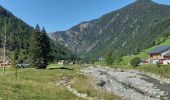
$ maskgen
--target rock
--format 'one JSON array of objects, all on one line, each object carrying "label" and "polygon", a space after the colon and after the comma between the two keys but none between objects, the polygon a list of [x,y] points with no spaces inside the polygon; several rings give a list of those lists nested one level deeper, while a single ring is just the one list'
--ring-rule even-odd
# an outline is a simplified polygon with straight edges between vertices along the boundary
[{"label": "rock", "polygon": [[[134,70],[129,71],[125,70],[118,69],[114,70],[110,68],[104,67],[99,67],[93,68],[95,67],[88,67],[90,68],[85,68],[81,70],[83,72],[88,75],[95,77],[95,81],[97,82],[97,85],[93,85],[93,86],[106,90],[110,92],[114,92],[115,94],[120,96],[124,99],[137,100],[157,100],[161,99],[161,96],[165,96],[165,94],[163,90],[155,85],[153,84],[159,84],[154,82],[160,81],[160,80],[154,77],[151,78],[151,81],[146,81],[151,77],[148,77],[144,76],[149,74],[145,74],[142,72]],[[158,81],[152,81],[153,79]],[[169,92],[170,94],[170,91]]]}]

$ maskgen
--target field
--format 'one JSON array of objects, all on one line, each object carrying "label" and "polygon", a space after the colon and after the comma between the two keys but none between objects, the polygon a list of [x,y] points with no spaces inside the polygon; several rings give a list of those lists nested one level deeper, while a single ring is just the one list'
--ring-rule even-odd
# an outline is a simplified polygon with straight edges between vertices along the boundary
[{"label": "field", "polygon": [[[15,68],[7,68],[5,77],[2,77],[2,68],[0,68],[0,100],[29,100],[77,100],[86,100],[83,98],[77,97],[69,91],[68,91],[66,87],[62,85],[57,85],[63,77],[69,77],[71,81],[70,85],[80,93],[85,93],[90,97],[96,98],[96,100],[103,98],[106,100],[120,100],[121,98],[117,96],[116,97],[113,93],[109,93],[105,91],[93,88],[91,82],[94,82],[93,78],[85,76],[86,75],[81,74],[80,69],[88,66],[85,66],[81,65],[63,66],[55,64],[50,64],[47,69],[43,70],[33,69],[29,68],[23,69],[18,69],[18,73],[17,78],[15,72],[16,72]],[[159,68],[155,65],[146,65],[140,66],[136,68],[132,68],[131,66],[127,65],[113,65],[112,68],[116,68],[131,69],[140,70],[157,74],[170,79],[170,66],[168,65],[161,65]],[[101,65],[106,66],[103,62],[97,62],[96,65]]]},{"label": "field", "polygon": [[170,79],[170,65],[162,65],[159,67],[158,67],[155,65],[142,65],[144,66],[140,66],[136,69],[143,71],[157,74],[163,77]]},{"label": "field", "polygon": [[48,69],[43,70],[33,69],[27,68],[29,69],[18,69],[18,76],[16,80],[16,78],[15,69],[11,68],[9,68],[5,71],[7,72],[5,76],[6,77],[2,77],[2,67],[0,70],[1,77],[0,80],[0,99],[5,100],[32,100],[80,100],[84,100],[84,98],[81,98],[77,97],[67,90],[65,86],[61,85],[55,85],[62,79],[63,75],[71,78],[71,87],[75,88],[78,92],[83,93],[87,93],[89,97],[98,98],[103,98],[107,100],[116,100],[120,100],[120,98],[110,93],[104,92],[106,91],[99,90],[92,88],[91,84],[92,80],[90,77],[87,77],[80,73],[80,68],[84,67],[82,66],[77,65],[71,66],[60,66],[56,64],[51,64]]},{"label": "field", "polygon": [[122,65],[124,64],[116,65],[116,64],[109,66],[107,65],[103,62],[96,62],[95,64],[96,66],[99,65],[107,66],[115,69],[116,68],[130,70],[140,70],[141,71],[153,73],[162,76],[160,77],[164,77],[170,79],[170,65],[160,65],[160,67],[156,67],[158,66],[154,64],[148,64],[139,66],[135,68],[134,68],[130,65]]},{"label": "field", "polygon": [[138,66],[135,68],[131,67],[133,66],[127,65],[113,65],[109,67],[122,69],[131,70],[138,70],[146,72],[153,73],[162,77],[170,79],[170,65],[160,65],[160,67],[156,67],[158,66],[154,64],[145,64],[147,65],[142,65]]}]

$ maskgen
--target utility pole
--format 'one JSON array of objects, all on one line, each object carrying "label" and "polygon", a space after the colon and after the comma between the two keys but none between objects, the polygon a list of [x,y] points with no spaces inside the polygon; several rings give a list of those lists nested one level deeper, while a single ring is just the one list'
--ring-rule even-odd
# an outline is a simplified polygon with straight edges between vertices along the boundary
[{"label": "utility pole", "polygon": [[5,76],[5,71],[6,63],[5,65],[6,61],[6,45],[7,41],[7,37],[6,33],[7,35],[6,30],[6,23],[4,18],[4,26],[5,24],[4,31],[4,38],[3,51],[3,76]]},{"label": "utility pole", "polygon": [[[3,40],[3,76],[5,76],[5,71],[6,71],[6,46],[7,46],[7,42],[9,38],[12,37],[9,35],[9,37],[7,38],[7,20],[6,20],[7,18],[4,18],[4,34],[3,34],[3,38],[5,39]],[[11,33],[10,34],[11,34]]]}]

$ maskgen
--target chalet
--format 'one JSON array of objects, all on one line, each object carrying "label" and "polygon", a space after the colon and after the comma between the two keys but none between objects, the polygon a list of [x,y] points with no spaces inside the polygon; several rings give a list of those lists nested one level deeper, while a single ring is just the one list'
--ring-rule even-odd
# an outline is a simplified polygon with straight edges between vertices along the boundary
[{"label": "chalet", "polygon": [[156,48],[149,52],[149,59],[150,63],[154,63],[154,64],[158,62],[160,62],[162,64],[170,64],[170,45],[168,46],[161,46]]},{"label": "chalet", "polygon": [[7,66],[8,67],[12,65],[12,60],[8,57],[5,58],[5,63],[4,61],[4,57],[2,56],[0,56],[0,67]]},{"label": "chalet", "polygon": [[64,65],[64,60],[60,60],[59,62],[58,60],[58,65]]}]

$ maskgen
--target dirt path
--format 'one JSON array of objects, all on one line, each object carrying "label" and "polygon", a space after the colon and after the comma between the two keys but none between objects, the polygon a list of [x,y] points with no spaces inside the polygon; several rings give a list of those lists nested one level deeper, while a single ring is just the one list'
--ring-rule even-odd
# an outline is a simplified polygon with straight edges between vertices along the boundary
[{"label": "dirt path", "polygon": [[71,84],[71,80],[67,77],[63,77],[62,79],[55,82],[57,86],[62,85],[67,88],[67,90],[74,94],[75,95],[80,98],[82,98],[86,100],[96,100],[93,98],[88,96],[87,93],[82,93],[78,92],[75,88],[71,87],[70,82]]},{"label": "dirt path", "polygon": [[72,93],[78,97],[83,98],[86,100],[95,100],[91,97],[90,97],[85,93],[81,93],[77,91],[77,90],[73,88],[72,88],[69,84],[66,88]]},{"label": "dirt path", "polygon": [[[84,74],[88,75],[93,76],[95,81],[94,81],[93,85],[98,88],[100,88],[113,93],[123,98],[123,99],[134,100],[170,100],[170,84],[168,79],[161,79],[154,77],[157,76],[150,73],[146,73],[138,71],[133,70],[129,71],[121,70],[115,70],[110,68],[98,67],[89,67],[81,70]],[[167,81],[164,81],[165,80]]]}]

